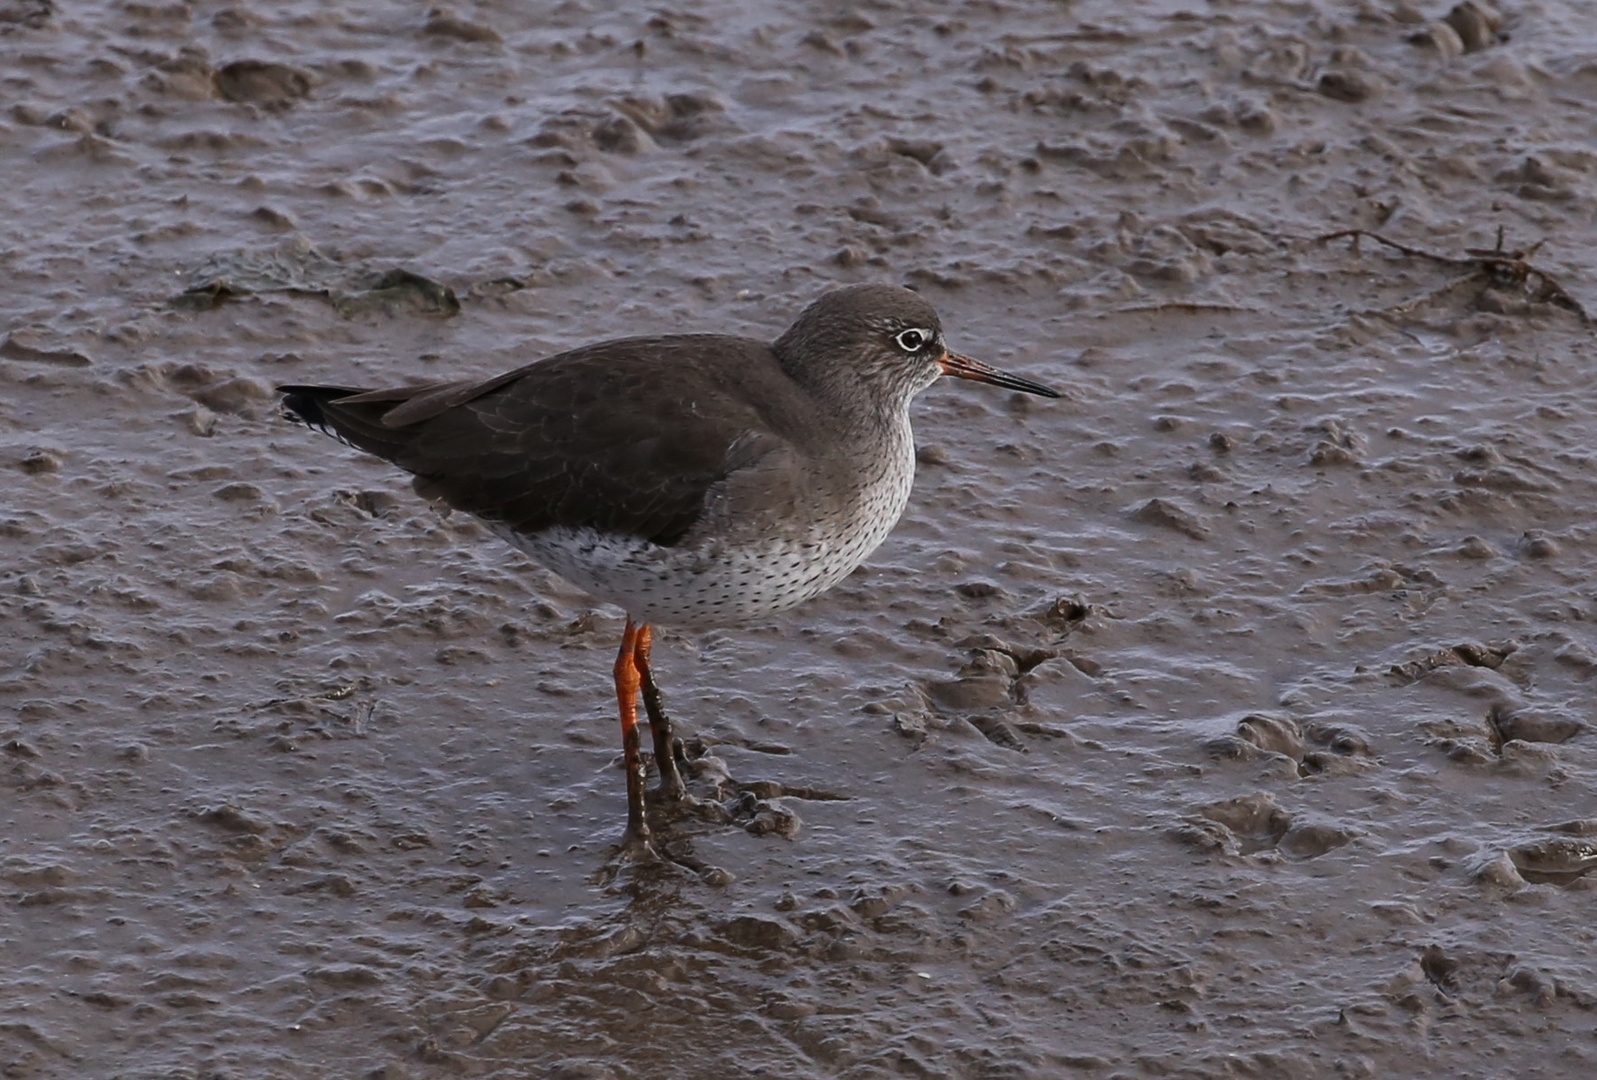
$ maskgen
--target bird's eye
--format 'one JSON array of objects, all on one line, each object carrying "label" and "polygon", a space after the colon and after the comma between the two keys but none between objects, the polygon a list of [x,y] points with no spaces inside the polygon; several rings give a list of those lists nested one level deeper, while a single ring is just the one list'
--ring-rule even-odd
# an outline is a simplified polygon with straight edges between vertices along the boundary
[{"label": "bird's eye", "polygon": [[894,339],[900,348],[907,352],[912,353],[918,352],[932,340],[931,332],[921,329],[906,329],[897,334]]}]

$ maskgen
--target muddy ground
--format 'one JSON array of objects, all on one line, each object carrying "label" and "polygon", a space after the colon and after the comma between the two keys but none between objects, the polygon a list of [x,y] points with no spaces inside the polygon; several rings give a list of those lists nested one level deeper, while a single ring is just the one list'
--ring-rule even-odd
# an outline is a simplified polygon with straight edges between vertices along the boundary
[{"label": "muddy ground", "polygon": [[[1500,19],[1435,2],[678,2],[636,14],[591,3],[183,2],[0,0],[0,1043],[4,1077],[1573,1077],[1597,1074],[1593,901],[1597,859],[1597,524],[1591,362],[1597,295],[1597,14],[1576,0],[1505,4]],[[1058,403],[940,384],[916,408],[922,470],[900,529],[844,586],[788,615],[736,631],[661,635],[655,657],[674,713],[705,749],[697,790],[759,799],[733,822],[682,821],[672,848],[699,869],[615,865],[624,798],[608,673],[622,621],[464,520],[428,508],[395,470],[279,419],[270,386],[289,380],[365,385],[492,373],[597,337],[703,329],[772,336],[829,284],[908,282],[938,305],[953,347],[1065,389]]]}]

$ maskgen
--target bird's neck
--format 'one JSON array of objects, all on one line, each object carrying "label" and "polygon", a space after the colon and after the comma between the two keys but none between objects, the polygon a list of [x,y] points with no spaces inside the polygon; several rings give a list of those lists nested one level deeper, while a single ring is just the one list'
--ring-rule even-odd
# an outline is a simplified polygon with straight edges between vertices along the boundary
[{"label": "bird's neck", "polygon": [[843,439],[879,442],[885,437],[908,432],[910,403],[924,387],[892,380],[886,373],[851,364],[813,365],[789,363],[779,350],[777,358],[786,372],[818,406],[818,419]]}]

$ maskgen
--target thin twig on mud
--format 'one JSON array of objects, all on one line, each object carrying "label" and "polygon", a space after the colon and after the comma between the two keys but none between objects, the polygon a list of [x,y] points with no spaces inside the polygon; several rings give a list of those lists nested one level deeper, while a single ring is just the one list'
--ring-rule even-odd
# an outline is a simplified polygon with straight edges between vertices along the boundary
[{"label": "thin twig on mud", "polygon": [[1581,304],[1552,276],[1529,261],[1546,241],[1542,240],[1526,248],[1510,250],[1504,248],[1504,229],[1499,225],[1494,249],[1467,248],[1463,257],[1439,254],[1404,244],[1368,230],[1354,228],[1336,231],[1313,238],[1319,244],[1345,238],[1350,239],[1350,248],[1357,254],[1361,238],[1367,237],[1410,258],[1421,258],[1443,265],[1465,268],[1470,272],[1420,297],[1386,309],[1386,313],[1402,313],[1462,285],[1484,281],[1488,287],[1516,288],[1525,294],[1531,303],[1544,303],[1574,312],[1584,325],[1591,325],[1591,319]]},{"label": "thin twig on mud", "polygon": [[1115,309],[1116,313],[1126,314],[1135,313],[1158,313],[1173,311],[1189,314],[1228,313],[1256,313],[1258,309],[1225,303],[1182,301],[1168,301],[1164,302],[1129,306]]}]

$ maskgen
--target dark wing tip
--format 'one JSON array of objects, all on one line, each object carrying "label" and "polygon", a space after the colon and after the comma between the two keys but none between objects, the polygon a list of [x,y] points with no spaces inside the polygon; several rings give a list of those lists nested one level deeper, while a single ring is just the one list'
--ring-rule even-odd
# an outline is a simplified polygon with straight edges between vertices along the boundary
[{"label": "dark wing tip", "polygon": [[284,415],[330,435],[342,438],[341,434],[329,420],[323,408],[325,404],[361,393],[351,388],[301,385],[280,385],[274,388],[281,396]]}]

